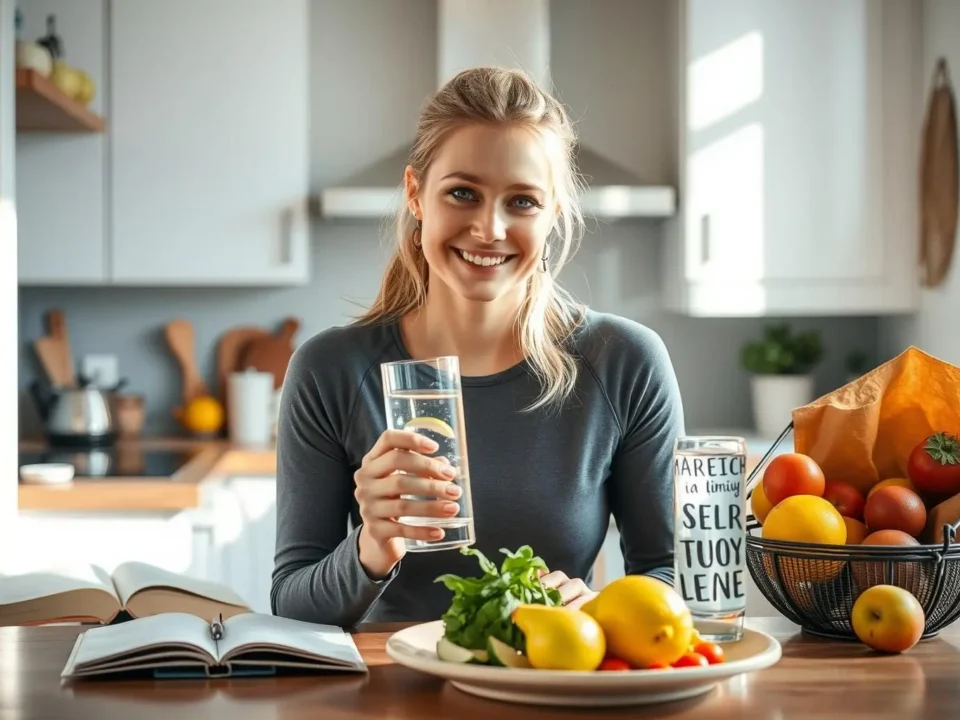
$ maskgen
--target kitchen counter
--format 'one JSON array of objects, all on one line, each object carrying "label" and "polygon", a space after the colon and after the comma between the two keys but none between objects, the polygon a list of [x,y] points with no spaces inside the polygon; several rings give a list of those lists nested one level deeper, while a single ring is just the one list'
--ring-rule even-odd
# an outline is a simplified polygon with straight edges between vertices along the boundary
[{"label": "kitchen counter", "polygon": [[0,628],[0,705],[24,720],[53,717],[88,718],[205,718],[367,718],[456,718],[463,720],[496,717],[502,720],[526,718],[671,718],[675,720],[729,718],[846,720],[855,716],[875,720],[906,720],[946,716],[960,704],[960,626],[954,625],[899,656],[875,654],[857,642],[839,642],[810,637],[781,617],[751,617],[746,624],[775,636],[781,643],[784,655],[775,666],[725,681],[705,695],[687,701],[615,709],[538,707],[485,700],[462,693],[439,679],[394,664],[384,652],[385,640],[402,625],[361,626],[353,636],[369,667],[369,675],[167,681],[97,681],[61,686],[59,676],[80,628],[71,627]]},{"label": "kitchen counter", "polygon": [[[172,511],[196,508],[201,505],[203,485],[228,476],[271,476],[275,474],[276,456],[272,448],[255,450],[237,447],[225,441],[206,441],[170,438],[145,438],[140,440],[122,441],[117,444],[118,474],[102,478],[77,478],[70,484],[61,486],[18,483],[18,510],[41,511]],[[153,450],[182,450],[191,454],[190,460],[170,476],[142,476],[137,474],[142,454]],[[44,441],[30,440],[19,443],[21,452],[47,450]]]}]

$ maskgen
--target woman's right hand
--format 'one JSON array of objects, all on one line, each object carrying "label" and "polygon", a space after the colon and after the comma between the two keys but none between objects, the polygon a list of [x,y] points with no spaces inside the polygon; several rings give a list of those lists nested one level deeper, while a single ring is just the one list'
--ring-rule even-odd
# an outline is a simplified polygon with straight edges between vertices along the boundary
[{"label": "woman's right hand", "polygon": [[[426,455],[437,451],[438,445],[427,437],[411,431],[387,429],[364,457],[354,476],[356,486],[355,493],[362,522],[359,538],[360,561],[369,576],[379,579],[387,575],[405,554],[404,538],[436,542],[444,536],[441,528],[405,525],[396,520],[402,516],[449,518],[459,513],[459,505],[455,501],[461,495],[461,488],[450,481],[456,477],[456,469],[443,458],[433,458]],[[433,498],[428,500],[403,500],[400,495]]]}]

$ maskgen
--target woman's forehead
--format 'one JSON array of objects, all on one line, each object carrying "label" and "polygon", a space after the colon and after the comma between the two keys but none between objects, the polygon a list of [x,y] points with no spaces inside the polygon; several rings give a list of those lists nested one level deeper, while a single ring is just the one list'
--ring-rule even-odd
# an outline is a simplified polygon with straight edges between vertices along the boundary
[{"label": "woman's forehead", "polygon": [[431,164],[430,175],[437,181],[450,177],[480,184],[498,186],[524,186],[548,191],[552,184],[551,159],[543,139],[537,134],[526,128],[515,126],[468,125],[451,132],[444,140]]}]

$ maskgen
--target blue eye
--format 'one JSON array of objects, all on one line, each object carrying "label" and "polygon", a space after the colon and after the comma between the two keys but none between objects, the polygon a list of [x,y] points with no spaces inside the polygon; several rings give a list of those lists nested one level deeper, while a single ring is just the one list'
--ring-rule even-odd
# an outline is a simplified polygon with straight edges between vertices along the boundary
[{"label": "blue eye", "polygon": [[450,195],[459,200],[469,201],[475,199],[475,195],[472,190],[465,188],[455,188],[449,192]]},{"label": "blue eye", "polygon": [[543,207],[541,203],[537,202],[535,199],[525,196],[521,196],[514,199],[514,203],[523,203],[523,204],[516,205],[519,209],[526,210],[538,209]]}]

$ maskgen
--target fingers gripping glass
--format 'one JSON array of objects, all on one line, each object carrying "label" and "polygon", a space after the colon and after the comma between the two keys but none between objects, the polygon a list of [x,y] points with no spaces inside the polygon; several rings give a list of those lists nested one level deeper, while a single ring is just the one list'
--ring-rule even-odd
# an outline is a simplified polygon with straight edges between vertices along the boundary
[{"label": "fingers gripping glass", "polygon": [[[459,364],[458,357],[440,357],[436,359],[392,362],[381,365],[387,428],[411,430],[430,438],[440,446],[432,457],[443,458],[457,470],[453,482],[460,486],[462,493],[456,501],[459,505],[459,511],[454,517],[399,517],[397,521],[408,525],[440,528],[444,534],[441,539],[434,541],[405,539],[407,551],[427,551],[451,549],[472,545],[475,541],[475,535]],[[400,496],[404,499],[434,501],[437,497]]]}]

